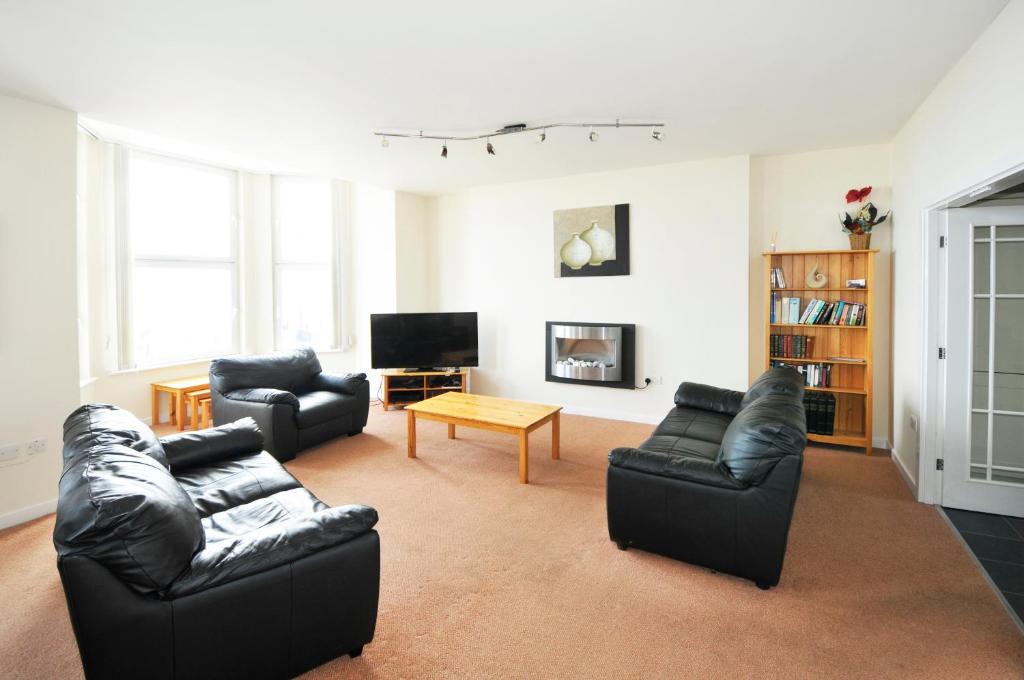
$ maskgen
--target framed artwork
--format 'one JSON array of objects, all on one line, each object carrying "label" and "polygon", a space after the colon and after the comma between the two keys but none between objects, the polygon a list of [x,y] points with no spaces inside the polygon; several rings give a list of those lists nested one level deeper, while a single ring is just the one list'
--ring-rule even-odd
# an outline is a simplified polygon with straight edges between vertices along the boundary
[{"label": "framed artwork", "polygon": [[558,210],[554,211],[554,274],[556,278],[629,275],[630,271],[629,258],[629,204],[614,205]]}]

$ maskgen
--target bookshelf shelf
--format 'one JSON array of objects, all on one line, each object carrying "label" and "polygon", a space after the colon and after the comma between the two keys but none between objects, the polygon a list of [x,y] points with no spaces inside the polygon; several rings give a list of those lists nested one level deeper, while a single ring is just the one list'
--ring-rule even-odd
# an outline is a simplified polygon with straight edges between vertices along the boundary
[{"label": "bookshelf shelf", "polygon": [[865,366],[864,362],[837,360],[821,358],[793,357],[774,355],[769,358],[772,360],[796,363],[817,363],[850,366]]},{"label": "bookshelf shelf", "polygon": [[[808,395],[832,394],[835,412],[830,422],[823,406],[815,406],[811,397],[809,414],[816,414],[818,428],[830,434],[808,432],[808,439],[814,442],[862,448],[869,456],[872,451],[873,367],[873,331],[871,315],[874,311],[874,280],[875,250],[822,250],[818,251],[785,251],[765,253],[765,344],[766,368],[778,362],[804,367],[810,373],[816,371],[830,374],[830,387],[805,387]],[[773,296],[777,301],[784,297],[799,299],[799,312],[803,312],[813,299],[829,303],[842,301],[863,306],[865,325],[827,324],[771,323]],[[772,268],[782,268],[786,282],[802,283],[814,266],[828,277],[828,283],[841,284],[850,279],[864,279],[866,288],[854,288],[833,286],[814,289],[802,287],[773,288]],[[789,352],[790,341],[785,336],[803,336],[808,340],[799,344],[793,339],[792,346],[808,356],[793,357],[779,356]],[[835,361],[827,357],[847,357],[863,361]],[[827,413],[831,414],[833,406],[830,399]]]},{"label": "bookshelf shelf", "polygon": [[866,292],[868,288],[790,288],[773,288],[772,291],[777,293],[782,292],[804,292],[808,291],[823,292]]}]

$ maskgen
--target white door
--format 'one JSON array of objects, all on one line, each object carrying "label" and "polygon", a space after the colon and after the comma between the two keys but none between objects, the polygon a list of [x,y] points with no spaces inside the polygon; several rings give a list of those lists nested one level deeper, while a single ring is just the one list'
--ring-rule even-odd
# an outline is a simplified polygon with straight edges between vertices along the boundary
[{"label": "white door", "polygon": [[942,447],[944,460],[942,506],[1024,517],[1024,207],[955,208],[948,211],[946,261],[946,350],[945,371],[946,401]]}]

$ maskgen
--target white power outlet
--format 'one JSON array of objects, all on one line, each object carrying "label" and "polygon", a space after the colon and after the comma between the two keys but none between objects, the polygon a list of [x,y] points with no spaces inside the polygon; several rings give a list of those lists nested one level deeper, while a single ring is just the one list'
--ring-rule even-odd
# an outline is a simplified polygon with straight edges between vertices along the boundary
[{"label": "white power outlet", "polygon": [[45,452],[47,447],[46,439],[40,438],[29,441],[27,447],[27,451],[28,455],[34,455]]},{"label": "white power outlet", "polygon": [[654,385],[662,385],[663,383],[663,377],[659,376],[655,377],[651,377],[651,384]]}]

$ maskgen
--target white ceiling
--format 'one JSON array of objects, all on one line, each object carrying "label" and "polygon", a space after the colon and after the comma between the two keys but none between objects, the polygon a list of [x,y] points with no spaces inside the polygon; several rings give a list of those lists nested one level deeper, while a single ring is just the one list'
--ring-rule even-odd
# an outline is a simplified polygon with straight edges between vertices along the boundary
[{"label": "white ceiling", "polygon": [[[735,154],[771,154],[889,141],[928,93],[999,12],[1007,0],[763,0],[588,2],[580,1],[497,3],[475,1],[359,3],[330,0],[255,2],[251,0],[0,0],[0,91],[73,109],[115,134],[114,125],[230,155],[248,164],[338,177],[425,193],[439,193],[471,186]],[[542,146],[530,139],[496,138],[497,156],[487,157],[482,142],[451,144],[447,161],[439,157],[440,144],[395,140],[386,151],[371,134],[376,129],[481,132],[518,122],[533,124],[564,120],[612,120],[616,118],[667,122],[665,141],[654,143],[648,130],[606,130],[598,143],[586,142],[586,130],[554,130]]]}]

